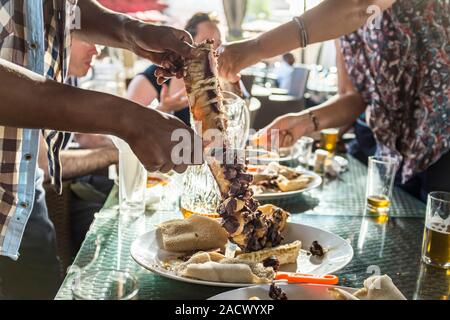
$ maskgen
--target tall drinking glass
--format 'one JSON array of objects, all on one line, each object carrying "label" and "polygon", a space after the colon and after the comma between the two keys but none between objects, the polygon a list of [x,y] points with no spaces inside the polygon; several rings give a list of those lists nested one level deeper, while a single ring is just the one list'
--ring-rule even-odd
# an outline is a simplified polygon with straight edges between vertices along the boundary
[{"label": "tall drinking glass", "polygon": [[147,171],[126,142],[118,138],[114,137],[113,140],[119,150],[119,202],[120,212],[132,215],[138,215],[144,213],[145,209],[145,193],[147,181]]},{"label": "tall drinking glass", "polygon": [[300,164],[307,168],[309,166],[309,162],[312,156],[312,152],[313,148],[314,140],[313,138],[304,136],[297,141],[296,145],[298,157]]},{"label": "tall drinking glass", "polygon": [[383,215],[387,214],[391,204],[393,184],[398,167],[398,163],[394,158],[388,157],[381,157],[374,156],[370,157],[369,156],[367,183],[366,188],[366,207],[369,213]]},{"label": "tall drinking glass", "polygon": [[446,192],[431,192],[428,197],[426,213],[424,237],[423,240],[422,259],[425,263],[442,268],[449,269],[450,267],[450,193]]}]

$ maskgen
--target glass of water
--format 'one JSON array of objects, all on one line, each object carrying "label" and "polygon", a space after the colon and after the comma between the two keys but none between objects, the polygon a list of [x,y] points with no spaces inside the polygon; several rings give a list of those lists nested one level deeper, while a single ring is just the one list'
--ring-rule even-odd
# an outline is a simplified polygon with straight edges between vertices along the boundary
[{"label": "glass of water", "polygon": [[145,209],[145,194],[147,182],[147,171],[133,152],[127,143],[121,139],[114,137],[113,140],[119,150],[119,202],[120,212],[132,215],[138,215],[144,213]]},{"label": "glass of water", "polygon": [[306,169],[309,165],[310,160],[312,156],[312,152],[314,143],[314,139],[313,138],[304,136],[305,137],[300,138],[296,144],[296,147],[298,156],[298,160],[302,166],[306,167]]},{"label": "glass of water", "polygon": [[72,287],[72,296],[74,300],[137,300],[139,289],[138,281],[135,276],[129,272],[120,270],[98,270],[94,271],[86,271],[75,276]]}]

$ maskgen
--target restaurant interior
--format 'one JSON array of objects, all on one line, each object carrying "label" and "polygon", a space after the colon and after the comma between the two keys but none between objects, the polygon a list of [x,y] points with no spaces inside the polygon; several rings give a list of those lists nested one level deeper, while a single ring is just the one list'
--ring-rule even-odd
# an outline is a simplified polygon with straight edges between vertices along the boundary
[{"label": "restaurant interior", "polygon": [[[69,58],[56,59],[55,70],[66,64],[66,79],[42,80],[38,85],[0,91],[6,109],[14,105],[21,114],[28,114],[26,92],[42,86],[31,98],[40,105],[59,100],[62,107],[44,111],[32,121],[15,122],[6,110],[0,116],[0,150],[0,300],[403,300],[448,300],[450,292],[450,7],[447,0],[383,0],[342,2],[331,0],[88,0],[101,14],[95,23],[82,1],[70,1],[74,15]],[[156,29],[149,37],[111,37],[116,28],[108,25],[116,15]],[[10,42],[0,18],[0,81],[21,87],[22,80],[8,75]],[[0,1],[0,13],[7,10],[12,1]],[[366,4],[361,15],[349,3]],[[26,161],[37,164],[28,179]],[[27,150],[27,131],[37,134]],[[16,163],[12,172],[8,160],[15,151]],[[7,136],[12,128],[18,128],[18,139]],[[54,26],[44,24],[47,37]],[[20,197],[33,195],[28,203]],[[18,147],[6,147],[15,140]]]}]

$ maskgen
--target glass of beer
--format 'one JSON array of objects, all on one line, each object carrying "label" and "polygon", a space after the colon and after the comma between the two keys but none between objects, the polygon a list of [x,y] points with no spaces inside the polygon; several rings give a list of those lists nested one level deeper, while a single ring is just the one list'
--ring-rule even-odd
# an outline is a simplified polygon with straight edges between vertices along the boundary
[{"label": "glass of beer", "polygon": [[337,149],[337,145],[338,139],[339,130],[334,128],[328,128],[330,129],[325,129],[321,131],[321,148],[331,153],[331,154],[335,154]]},{"label": "glass of beer", "polygon": [[180,200],[180,210],[184,217],[188,219],[191,215],[196,214],[213,218],[220,218],[220,216],[216,211],[216,210],[220,203],[221,197],[219,188],[206,162],[202,165],[189,167],[185,174],[183,184],[183,189]]},{"label": "glass of beer", "polygon": [[447,269],[450,269],[450,193],[446,192],[431,192],[428,197],[425,222],[425,227],[422,251],[422,260],[427,264]]},{"label": "glass of beer", "polygon": [[391,203],[393,185],[398,167],[398,163],[394,158],[388,157],[381,157],[373,156],[369,157],[367,182],[366,189],[366,207],[369,213],[373,214],[384,215],[388,213]]},{"label": "glass of beer", "polygon": [[[220,215],[216,212],[221,200],[221,196],[219,188],[213,175],[206,161],[203,165],[189,167],[185,174],[183,182],[183,190],[180,199],[180,210],[185,218],[189,218],[191,215],[196,214],[213,218],[220,218]],[[227,139],[231,147],[244,153],[244,148],[247,142],[250,128],[250,118],[248,109],[244,100],[233,93],[222,91],[224,108],[227,112]],[[216,146],[220,149],[224,146]]]}]

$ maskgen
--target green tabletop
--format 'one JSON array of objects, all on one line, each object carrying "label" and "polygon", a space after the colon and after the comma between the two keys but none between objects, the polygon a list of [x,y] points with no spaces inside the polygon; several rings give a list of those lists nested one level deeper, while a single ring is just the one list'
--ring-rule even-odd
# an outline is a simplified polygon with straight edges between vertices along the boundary
[{"label": "green tabletop", "polygon": [[[340,278],[340,285],[360,288],[364,280],[372,274],[377,273],[389,275],[408,299],[448,299],[450,287],[450,275],[444,270],[426,266],[419,261],[423,234],[425,205],[397,188],[394,193],[393,208],[389,219],[376,219],[364,216],[364,200],[366,167],[353,158],[349,158],[349,171],[345,173],[337,180],[326,182],[324,186],[301,196],[276,203],[291,212],[291,221],[318,227],[336,234],[348,240],[354,249],[354,258],[345,268],[336,273]],[[140,235],[152,229],[163,220],[182,217],[178,209],[177,194],[181,184],[181,177],[177,176],[165,189],[161,202],[158,206],[139,217],[133,218],[118,213],[117,206],[117,188],[113,189],[103,209],[98,213],[73,264],[85,271],[107,269],[129,270],[139,279],[139,299],[205,299],[230,289],[224,288],[189,284],[168,279],[155,274],[137,265],[131,257],[129,251],[132,242]],[[55,299],[72,299],[71,289],[72,277],[68,275]]]}]

